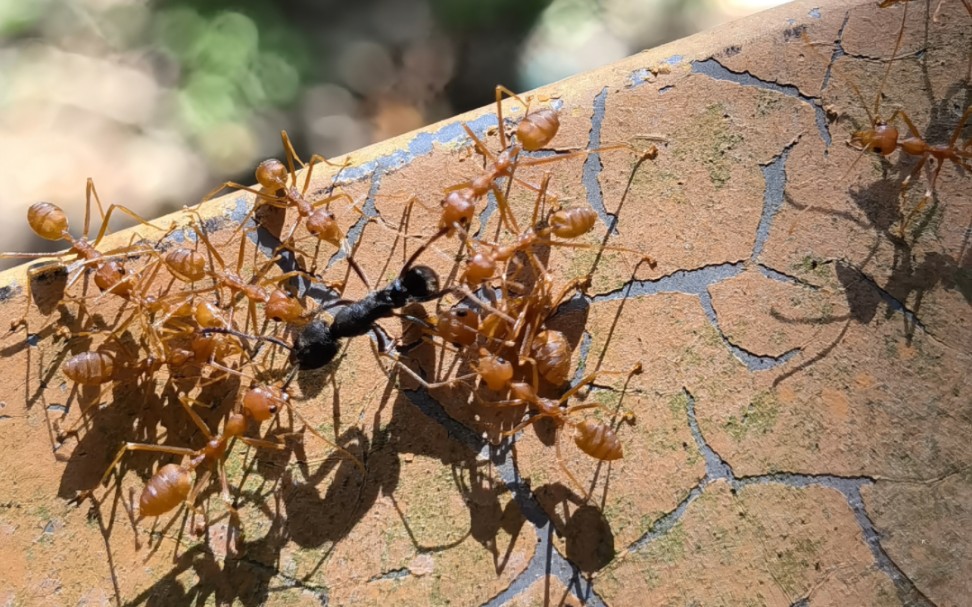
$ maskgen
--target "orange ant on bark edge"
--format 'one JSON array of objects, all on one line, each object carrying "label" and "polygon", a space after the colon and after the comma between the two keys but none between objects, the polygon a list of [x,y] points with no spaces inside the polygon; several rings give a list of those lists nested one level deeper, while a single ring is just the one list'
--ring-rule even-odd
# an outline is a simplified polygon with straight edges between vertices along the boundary
[{"label": "orange ant on bark edge", "polygon": [[[54,241],[64,240],[72,246],[60,252],[36,253],[2,252],[0,258],[60,258],[74,256],[82,267],[95,266],[95,280],[100,289],[106,290],[122,282],[126,274],[123,264],[114,258],[132,256],[147,252],[149,248],[133,244],[105,253],[96,249],[106,234],[112,214],[117,210],[127,215],[139,223],[160,231],[166,231],[147,221],[125,206],[112,204],[105,213],[92,179],[88,178],[86,188],[86,201],[84,222],[81,238],[74,238],[70,233],[67,215],[59,206],[46,202],[35,203],[28,210],[28,225],[34,233],[45,240]],[[21,318],[11,323],[11,331],[25,324],[31,301],[31,284],[35,277],[51,270],[51,265],[38,268],[28,268],[26,286],[27,307]],[[97,235],[93,241],[88,240],[90,225],[92,197],[94,199],[102,219]],[[84,272],[79,271],[68,283],[66,288],[70,288]]]},{"label": "orange ant on bark edge", "polygon": [[[292,245],[292,239],[302,220],[308,232],[320,242],[325,241],[339,248],[344,247],[344,235],[329,208],[331,201],[345,199],[356,212],[361,213],[351,196],[344,192],[332,193],[342,170],[350,165],[350,159],[342,164],[332,163],[325,158],[315,154],[305,164],[297,155],[286,131],[282,131],[281,136],[286,157],[286,164],[277,159],[267,159],[260,163],[255,171],[255,177],[262,190],[232,182],[227,182],[210,192],[202,201],[209,200],[225,188],[233,188],[255,194],[256,201],[252,209],[242,220],[233,235],[245,228],[248,221],[262,205],[284,209],[293,208],[299,216],[287,235],[280,238],[282,248]],[[338,168],[327,191],[325,198],[314,201],[307,200],[306,196],[315,165],[322,163]],[[306,169],[303,187],[298,190],[295,162]]]},{"label": "orange ant on bark edge", "polygon": [[[604,146],[594,150],[578,150],[565,155],[525,160],[520,160],[520,151],[538,151],[547,145],[556,135],[560,126],[558,113],[552,107],[529,111],[529,105],[508,88],[498,84],[496,88],[496,102],[500,151],[494,155],[481,139],[464,123],[463,128],[487,164],[482,174],[465,183],[451,187],[441,202],[442,210],[439,225],[439,229],[448,229],[450,237],[455,226],[468,230],[476,211],[476,203],[492,190],[497,199],[502,223],[515,233],[521,232],[506,197],[497,184],[498,179],[508,178],[507,193],[514,180],[532,190],[539,191],[539,187],[515,178],[514,173],[518,166],[535,166],[563,160],[568,158],[617,149],[635,149],[629,144],[619,144]],[[511,96],[524,105],[527,114],[518,123],[514,140],[508,142],[501,103],[503,94]],[[652,156],[658,152],[653,148],[642,153]]]},{"label": "orange ant on bark edge", "polygon": [[[934,195],[936,182],[945,162],[950,161],[965,170],[972,172],[972,154],[972,140],[961,147],[957,146],[958,139],[972,115],[972,107],[966,109],[952,133],[947,145],[926,142],[904,109],[896,109],[886,121],[880,116],[880,105],[883,91],[902,41],[906,23],[909,0],[886,0],[879,5],[882,9],[897,4],[903,4],[902,23],[891,55],[875,96],[873,112],[868,109],[860,90],[854,82],[848,80],[847,84],[851,87],[868,113],[870,128],[853,132],[848,144],[863,153],[874,152],[887,159],[897,148],[906,154],[919,158],[918,162],[902,183],[902,195],[910,185],[913,178],[921,172],[930,157],[938,162],[931,172],[924,195],[914,207],[904,215],[899,226],[898,236],[904,239],[906,230],[917,214],[921,212]],[[910,135],[899,139],[899,131],[892,124],[897,116],[903,120]],[[967,0],[963,1],[972,18],[972,4]],[[934,17],[936,21],[941,5],[940,1]]]}]

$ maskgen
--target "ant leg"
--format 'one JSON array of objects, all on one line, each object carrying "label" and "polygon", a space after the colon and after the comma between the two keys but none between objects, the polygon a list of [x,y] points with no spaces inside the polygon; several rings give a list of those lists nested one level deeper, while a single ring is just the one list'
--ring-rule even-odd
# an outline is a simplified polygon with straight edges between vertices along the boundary
[{"label": "ant leg", "polygon": [[496,158],[494,154],[490,151],[483,141],[464,123],[462,126],[472,141],[477,152],[482,155],[487,162],[495,162]]},{"label": "ant leg", "polygon": [[554,436],[555,447],[555,451],[559,466],[561,469],[576,488],[580,489],[580,493],[584,502],[587,502],[590,494],[570,471],[567,466],[563,458],[560,446],[560,439],[562,435],[559,425]]},{"label": "ant leg", "polygon": [[86,198],[85,213],[82,232],[82,237],[87,238],[89,234],[91,210],[91,200],[93,194],[103,225],[104,225],[105,214],[100,199],[96,191],[93,180],[89,177],[86,183]]},{"label": "ant leg", "polygon": [[[953,149],[962,131],[972,116],[972,105],[966,109],[963,115],[959,121],[949,141],[949,147]],[[963,146],[966,148],[972,147],[972,138]]]},{"label": "ant leg", "polygon": [[243,237],[244,238],[240,238],[240,244],[237,257],[237,261],[235,273],[240,276],[245,262],[246,252],[246,246],[247,238]]},{"label": "ant leg", "polygon": [[346,457],[356,466],[363,476],[367,476],[367,471],[362,461],[353,454],[333,441],[328,439],[310,425],[310,423],[300,413],[289,401],[284,401],[290,410],[304,425],[309,432],[329,445]]},{"label": "ant leg", "polygon": [[[281,138],[285,154],[285,158],[290,174],[295,177],[295,170],[294,161],[302,168],[306,165],[300,158],[293,145],[286,130],[281,130]],[[296,186],[296,179],[292,185]]]},{"label": "ant leg", "polygon": [[497,205],[500,210],[500,215],[501,221],[506,223],[508,228],[512,233],[517,234],[521,233],[517,222],[511,208],[506,194],[500,190],[500,188],[493,183],[491,189],[497,201]]},{"label": "ant leg", "polygon": [[31,309],[32,293],[32,284],[36,277],[41,275],[49,271],[51,266],[46,266],[39,268],[29,267],[26,273],[26,278],[24,286],[25,298],[26,298],[24,311],[20,318],[11,322],[8,334],[14,332],[21,326],[28,328],[27,317]]},{"label": "ant leg", "polygon": [[361,280],[366,288],[369,292],[373,290],[372,284],[364,270],[354,259],[352,255],[348,255],[346,258],[349,266]]},{"label": "ant leg", "polygon": [[364,212],[358,208],[357,204],[351,196],[345,192],[340,192],[336,194],[330,194],[324,198],[311,203],[312,208],[316,209],[321,206],[329,206],[331,202],[338,200],[345,200],[349,203],[351,208],[359,214],[363,216]]},{"label": "ant leg", "polygon": [[193,515],[197,515],[203,518],[204,524],[208,526],[207,514],[194,504],[202,488],[208,485],[211,474],[210,470],[206,470],[201,477],[197,476],[184,503],[193,513]]},{"label": "ant leg", "polygon": [[107,481],[113,471],[116,469],[125,453],[131,451],[156,452],[191,457],[196,453],[193,449],[161,445],[155,445],[151,444],[126,442],[119,450],[111,464],[103,475],[99,483],[102,485]]},{"label": "ant leg", "polygon": [[179,402],[195,424],[200,430],[208,441],[213,439],[213,435],[200,416],[194,411],[192,409],[189,401],[202,405],[196,399],[182,395],[177,398]]},{"label": "ant leg", "polygon": [[464,298],[470,300],[483,309],[494,314],[499,318],[512,325],[517,321],[501,310],[495,307],[489,303],[483,300],[465,286],[461,285],[445,289],[438,295],[444,295],[450,292],[460,295]]},{"label": "ant leg", "polygon": [[281,443],[247,437],[239,437],[242,442],[250,447],[275,450],[282,450],[286,449],[286,445]]},{"label": "ant leg", "polygon": [[[306,165],[298,156],[286,131],[282,129],[281,134],[282,141],[286,156],[291,159],[291,161],[295,160],[302,168]],[[331,166],[340,167],[344,168],[351,164],[351,159],[349,158],[342,164],[334,163],[321,156],[315,154],[307,163],[312,164],[322,162]]]},{"label": "ant leg", "polygon": [[247,313],[244,322],[244,332],[249,331],[250,324],[252,323],[254,332],[257,330],[257,319],[258,319],[256,306],[256,302],[252,300],[247,300]]},{"label": "ant leg", "polygon": [[[559,402],[562,406],[571,397],[584,386],[593,383],[599,375],[617,375],[624,374],[628,376],[625,382],[625,389],[632,376],[643,372],[643,368],[640,362],[633,365],[627,372],[617,371],[596,371],[591,373],[586,376],[575,386],[562,396]],[[567,408],[565,415],[581,410],[593,408],[603,408],[604,406],[599,403],[580,403]]]},{"label": "ant leg", "polygon": [[[500,432],[499,436],[504,437],[513,436],[530,425],[531,425],[544,418],[551,417],[551,415],[544,413],[537,413],[508,431]],[[501,403],[509,401],[497,401]]]},{"label": "ant leg", "polygon": [[[944,163],[939,160],[937,165],[933,171],[924,195],[915,206],[903,219],[899,231],[899,235],[902,239],[905,238],[905,233],[908,227],[916,216],[921,212],[934,195],[935,185],[940,172]],[[927,157],[923,157],[917,168],[919,168],[924,164]]]},{"label": "ant leg", "polygon": [[572,397],[584,387],[594,382],[599,375],[609,373],[605,371],[595,371],[582,378],[577,384],[569,389],[566,393],[562,395],[558,402],[562,405],[566,403]]},{"label": "ant leg", "polygon": [[[214,198],[225,189],[230,189],[242,191],[255,195],[261,204],[268,204],[282,208],[287,208],[289,205],[284,197],[269,194],[265,191],[260,190],[231,181],[227,181],[212,190],[196,205],[191,210],[195,211],[202,204]],[[252,209],[245,219],[249,219],[253,211]]]},{"label": "ant leg", "polygon": [[437,240],[449,232],[450,228],[442,228],[430,237],[429,240],[419,247],[406,261],[400,274],[403,275],[410,269],[412,265],[421,254],[422,253]]},{"label": "ant leg", "polygon": [[[136,213],[127,207],[121,205],[113,204],[108,207],[107,212],[103,213],[102,222],[96,237],[92,242],[92,246],[96,247],[106,234],[110,221],[112,213],[117,210],[125,214],[135,221],[159,231],[166,232],[168,231],[146,220]],[[100,199],[95,188],[93,180],[90,177],[87,182],[87,189],[86,196],[88,201],[86,205],[90,206],[90,199],[93,196],[97,203],[100,211],[101,207]],[[84,228],[84,235],[87,236],[88,226],[88,213],[86,209],[85,225]]]},{"label": "ant leg", "polygon": [[[218,263],[221,272],[225,273],[225,262],[214,245],[211,243],[200,217],[198,223],[194,217],[190,225],[203,243],[209,258],[210,275],[216,282],[216,264],[214,261]],[[194,209],[188,212],[198,214]],[[245,223],[245,220],[240,224]]]},{"label": "ant leg", "polygon": [[403,371],[410,377],[426,390],[433,390],[439,388],[454,388],[456,385],[475,378],[475,373],[465,375],[438,382],[429,382],[423,378],[402,362],[398,356],[378,348],[374,341],[371,341],[373,352],[380,364],[381,357],[389,358],[393,362],[394,366]]},{"label": "ant leg", "polygon": [[[890,123],[896,116],[900,116],[906,124],[911,135],[917,139],[923,139],[920,133],[911,120],[905,111],[901,109],[897,109],[892,115],[888,122]],[[966,116],[963,118],[963,122],[967,120],[968,112],[967,110]],[[961,128],[965,124],[960,124]],[[954,140],[950,143],[954,144]],[[954,132],[952,137],[955,137]]]},{"label": "ant leg", "polygon": [[888,78],[894,61],[901,44],[906,24],[909,0],[902,3],[904,4],[902,15],[902,20],[893,50],[886,69],[879,85],[874,104],[874,115],[878,117],[882,92],[885,84]]}]

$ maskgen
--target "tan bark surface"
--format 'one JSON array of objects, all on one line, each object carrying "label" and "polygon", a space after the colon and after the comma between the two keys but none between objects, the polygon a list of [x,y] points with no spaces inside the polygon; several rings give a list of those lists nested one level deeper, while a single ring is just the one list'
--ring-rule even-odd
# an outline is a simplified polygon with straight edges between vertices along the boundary
[{"label": "tan bark surface", "polygon": [[[913,172],[917,159],[898,150],[885,159],[846,146],[852,132],[867,127],[906,7],[831,0],[793,3],[535,91],[533,101],[558,106],[563,127],[549,147],[563,151],[619,144],[659,147],[657,158],[640,163],[629,149],[518,168],[517,177],[535,185],[549,171],[552,195],[565,205],[593,204],[603,218],[583,241],[595,245],[607,234],[606,212],[620,217],[610,244],[650,253],[658,267],[635,266],[639,255],[611,249],[600,259],[588,297],[574,299],[553,321],[572,340],[574,368],[622,371],[639,361],[645,369],[622,391],[623,375],[603,375],[585,399],[605,406],[583,414],[615,421],[625,457],[612,463],[595,461],[576,447],[569,430],[538,422],[508,441],[499,436],[523,413],[468,402],[469,388],[422,390],[406,376],[388,378],[366,338],[351,339],[337,364],[296,381],[294,404],[310,425],[362,458],[365,473],[318,438],[285,436],[303,425],[293,418],[268,434],[287,445],[280,453],[235,446],[226,466],[230,487],[238,494],[239,524],[210,478],[196,501],[208,524],[187,509],[132,524],[125,505],[169,455],[131,453],[106,488],[98,481],[124,440],[197,448],[206,442],[162,382],[118,381],[100,390],[76,389],[60,370],[66,357],[93,347],[92,339],[67,337],[85,325],[61,299],[64,274],[40,273],[27,294],[24,268],[0,274],[0,329],[27,312],[28,327],[5,334],[0,342],[0,605],[154,604],[751,605],[964,605],[972,594],[972,199],[968,172],[947,161],[930,200],[899,235],[899,226],[929,187],[929,171]],[[387,284],[420,240],[412,237],[433,232],[443,192],[483,170],[461,123],[497,150],[494,108],[490,107],[354,153],[339,185],[368,215],[355,256],[374,284]],[[903,40],[881,94],[880,116],[904,109],[923,139],[945,145],[968,107],[972,17],[960,1],[945,0],[934,19],[935,5],[908,3]],[[223,243],[254,201],[251,194],[232,193],[203,205],[216,242]],[[553,248],[548,268],[558,283],[584,275],[596,258],[591,249]],[[118,306],[81,280],[67,292],[110,325]],[[446,380],[452,358],[428,347],[410,353],[417,369]],[[445,278],[454,272],[456,244],[441,242],[423,259]],[[519,222],[528,223],[535,193],[517,186],[510,201]],[[344,279],[344,261],[325,268],[333,248],[315,259],[328,280]],[[333,206],[344,229],[359,221],[345,200]],[[329,187],[334,168],[315,169],[311,193]],[[495,234],[498,214],[483,213],[472,228]],[[89,409],[77,436],[58,442],[55,433],[78,422]],[[228,380],[206,392],[214,402],[238,387]],[[399,225],[407,199],[417,197],[407,230]],[[228,265],[236,266],[236,241],[220,246]],[[359,298],[367,290],[352,276],[345,296]],[[199,411],[214,429],[225,410]],[[403,327],[395,318],[381,325],[394,338]],[[130,233],[110,235],[113,247],[132,241]],[[313,247],[304,240],[302,262],[313,264]],[[972,138],[969,125],[957,135],[960,147]],[[511,101],[506,113],[519,119],[523,107]],[[296,219],[276,214],[285,233]],[[90,490],[95,500],[72,501]]]}]

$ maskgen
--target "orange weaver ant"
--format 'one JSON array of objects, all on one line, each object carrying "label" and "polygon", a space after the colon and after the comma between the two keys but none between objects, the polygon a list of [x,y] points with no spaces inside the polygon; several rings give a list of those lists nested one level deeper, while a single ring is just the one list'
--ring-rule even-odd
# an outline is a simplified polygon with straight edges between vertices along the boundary
[{"label": "orange weaver ant", "polygon": [[[131,244],[104,254],[97,248],[106,234],[113,213],[116,209],[142,224],[160,231],[165,231],[145,220],[126,206],[112,204],[105,213],[92,179],[88,178],[86,188],[86,205],[82,236],[76,239],[70,234],[68,218],[64,211],[56,205],[46,202],[35,203],[28,210],[28,225],[34,233],[45,240],[54,241],[64,240],[72,246],[61,252],[39,253],[0,252],[0,258],[61,258],[72,256],[80,262],[81,266],[95,266],[94,280],[102,291],[114,288],[123,289],[125,285],[117,286],[124,281],[126,270],[117,257],[128,257],[147,252],[151,247]],[[29,267],[27,274],[27,308],[21,318],[11,323],[11,330],[25,323],[31,299],[30,293],[31,283],[36,276],[50,271],[50,265],[39,268]],[[97,235],[93,241],[88,240],[90,225],[92,197],[94,199],[102,219]],[[68,283],[68,288],[82,275],[79,271]]]},{"label": "orange weaver ant", "polygon": [[[845,177],[863,156],[871,151],[886,159],[897,149],[919,160],[901,184],[901,200],[915,177],[919,175],[930,158],[934,161],[934,167],[930,170],[924,194],[915,206],[906,212],[902,209],[902,218],[897,229],[897,237],[904,239],[909,226],[935,195],[937,180],[946,161],[950,161],[965,171],[972,171],[972,139],[959,145],[959,138],[972,116],[972,107],[966,108],[952,131],[947,144],[930,144],[923,137],[907,113],[901,108],[896,109],[886,121],[881,115],[880,106],[884,87],[888,80],[891,68],[900,47],[905,25],[904,16],[892,54],[881,79],[872,109],[855,83],[849,79],[845,79],[846,83],[856,96],[868,116],[870,127],[852,132],[847,145],[862,152],[846,171]],[[903,137],[893,124],[898,117],[906,124],[908,135]],[[811,50],[816,43],[810,42],[804,32],[804,41]],[[882,7],[900,3],[892,1],[883,3]],[[904,11],[906,15],[908,0],[899,0],[904,2]],[[793,232],[796,226],[795,221],[788,231]],[[805,208],[801,213],[811,209],[812,205]]]},{"label": "orange weaver ant", "polygon": [[[590,417],[576,423],[569,417],[580,410],[602,407],[597,403],[582,403],[567,407],[566,403],[584,387],[594,382],[600,374],[620,374],[619,372],[599,371],[588,374],[558,399],[543,398],[538,395],[539,378],[536,365],[533,365],[533,383],[515,382],[510,385],[510,399],[483,404],[498,407],[514,407],[527,405],[534,411],[530,417],[510,430],[503,432],[501,436],[512,436],[532,424],[544,418],[550,418],[556,425],[558,434],[555,438],[556,452],[559,466],[571,481],[587,496],[582,486],[564,463],[560,448],[559,431],[565,427],[570,427],[574,432],[574,442],[581,451],[598,460],[611,461],[623,458],[623,448],[614,429],[608,424]],[[626,373],[628,378],[643,371],[640,363],[636,363]]]},{"label": "orange weaver ant", "polygon": [[260,381],[237,370],[215,363],[211,363],[213,367],[225,373],[231,374],[251,381],[250,386],[243,393],[240,399],[240,407],[245,416],[260,424],[276,417],[282,408],[286,408],[304,424],[305,429],[350,459],[362,474],[366,474],[364,464],[354,455],[339,445],[320,434],[303,416],[294,405],[287,387],[295,376],[298,368],[294,367],[285,379],[271,384]]},{"label": "orange weaver ant", "polygon": [[[260,163],[255,171],[255,177],[262,190],[232,182],[226,182],[208,194],[203,200],[209,200],[226,187],[253,193],[257,198],[256,204],[242,221],[234,234],[245,227],[247,222],[257,211],[261,204],[283,209],[293,208],[299,216],[287,235],[280,238],[284,246],[288,246],[302,219],[307,230],[321,242],[327,242],[339,248],[344,245],[344,235],[329,208],[331,201],[346,199],[355,211],[361,213],[353,199],[344,192],[332,193],[320,200],[310,201],[305,197],[310,184],[314,166],[320,163],[338,167],[329,190],[333,190],[340,172],[348,166],[349,162],[340,165],[332,163],[325,158],[315,154],[305,163],[300,160],[286,132],[282,130],[281,135],[286,156],[286,165],[278,159],[267,159]],[[295,162],[307,170],[302,188],[298,190]]]},{"label": "orange weaver ant", "polygon": [[223,430],[218,436],[214,436],[203,421],[182,396],[178,400],[208,441],[200,450],[163,445],[127,442],[119,450],[111,464],[102,477],[100,484],[106,483],[112,472],[116,469],[125,453],[132,451],[143,451],[176,455],[189,458],[188,462],[180,465],[172,463],[162,466],[146,483],[140,495],[138,519],[159,516],[170,511],[185,501],[193,508],[190,498],[196,485],[192,479],[192,473],[205,463],[217,466],[224,499],[229,501],[229,489],[222,461],[226,454],[231,440],[237,437],[246,444],[253,447],[281,450],[285,447],[281,444],[243,436],[246,429],[246,421],[243,415],[237,412],[230,413],[223,425]]}]

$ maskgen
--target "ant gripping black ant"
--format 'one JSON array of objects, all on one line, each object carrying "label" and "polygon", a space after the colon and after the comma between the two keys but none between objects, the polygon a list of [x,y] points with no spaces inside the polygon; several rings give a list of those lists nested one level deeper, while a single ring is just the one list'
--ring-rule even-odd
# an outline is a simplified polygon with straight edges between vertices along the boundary
[{"label": "ant gripping black ant", "polygon": [[[335,314],[333,322],[329,325],[323,320],[315,319],[298,334],[293,344],[291,359],[301,370],[321,368],[336,357],[341,339],[364,335],[373,329],[374,323],[381,319],[393,316],[395,309],[399,309],[410,303],[430,301],[440,295],[438,276],[430,267],[421,265],[405,269],[390,285],[381,290],[370,292],[361,300],[350,302]],[[339,299],[338,304],[347,302]]]},{"label": "ant gripping black ant", "polygon": [[[360,336],[375,330],[375,324],[378,320],[393,316],[395,311],[411,303],[430,301],[444,295],[440,288],[439,277],[430,267],[422,265],[412,265],[420,254],[434,241],[447,233],[447,229],[441,229],[434,235],[408,259],[401,273],[385,288],[370,292],[360,300],[354,301],[339,299],[326,305],[322,309],[345,305],[335,314],[331,324],[316,317],[298,333],[292,345],[274,337],[247,335],[228,328],[209,328],[201,330],[201,334],[222,333],[268,341],[291,351],[290,360],[300,370],[318,369],[330,363],[337,355],[342,339]],[[349,258],[349,263],[367,284],[364,274],[354,261]]]}]

